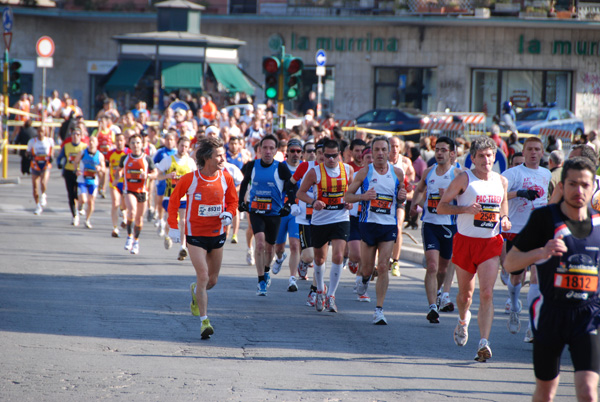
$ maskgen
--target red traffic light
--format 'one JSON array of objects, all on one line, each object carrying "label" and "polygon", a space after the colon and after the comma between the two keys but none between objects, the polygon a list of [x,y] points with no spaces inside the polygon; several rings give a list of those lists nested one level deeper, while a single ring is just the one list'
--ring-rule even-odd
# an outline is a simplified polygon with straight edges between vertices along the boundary
[{"label": "red traffic light", "polygon": [[303,66],[303,64],[302,60],[298,58],[293,58],[295,59],[290,60],[287,66],[287,72],[290,74],[294,74],[301,70]]},{"label": "red traffic light", "polygon": [[280,63],[279,60],[274,57],[268,57],[263,59],[263,69],[265,73],[269,74],[273,74],[278,72],[280,67]]}]

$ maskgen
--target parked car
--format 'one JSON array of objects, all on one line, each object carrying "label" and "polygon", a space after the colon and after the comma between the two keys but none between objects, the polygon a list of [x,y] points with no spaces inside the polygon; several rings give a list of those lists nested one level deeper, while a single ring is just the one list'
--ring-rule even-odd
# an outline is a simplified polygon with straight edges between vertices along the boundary
[{"label": "parked car", "polygon": [[541,128],[557,129],[570,131],[577,135],[583,134],[585,130],[583,120],[577,117],[569,110],[553,107],[536,107],[534,108],[527,108],[516,114],[516,122],[517,130],[521,133],[538,134]]},{"label": "parked car", "polygon": [[[391,109],[373,109],[362,114],[355,119],[355,126],[370,129],[397,132],[402,132],[406,131],[417,130],[421,128],[421,119],[426,116],[418,109]],[[420,134],[406,136],[402,139],[414,141],[419,141]]]}]

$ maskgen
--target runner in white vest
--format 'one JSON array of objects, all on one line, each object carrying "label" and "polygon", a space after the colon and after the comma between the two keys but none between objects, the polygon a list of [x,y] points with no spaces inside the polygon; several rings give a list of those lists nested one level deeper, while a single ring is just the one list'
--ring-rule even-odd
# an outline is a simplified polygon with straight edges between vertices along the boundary
[{"label": "runner in white vest", "polygon": [[[470,150],[474,168],[458,175],[444,193],[438,205],[437,214],[457,215],[457,233],[454,238],[452,262],[457,266],[456,270],[459,292],[457,298],[459,313],[458,323],[454,332],[455,343],[459,346],[464,346],[468,339],[468,327],[471,316],[470,309],[475,285],[475,275],[477,274],[480,286],[480,308],[478,314],[478,322],[481,336],[475,360],[483,362],[493,356],[488,341],[490,335],[494,312],[493,299],[493,289],[497,276],[503,241],[499,230],[509,230],[511,226],[508,216],[507,189],[507,179],[492,171],[497,149],[496,143],[490,138],[482,136],[474,140]],[[455,198],[458,205],[452,205]]]}]

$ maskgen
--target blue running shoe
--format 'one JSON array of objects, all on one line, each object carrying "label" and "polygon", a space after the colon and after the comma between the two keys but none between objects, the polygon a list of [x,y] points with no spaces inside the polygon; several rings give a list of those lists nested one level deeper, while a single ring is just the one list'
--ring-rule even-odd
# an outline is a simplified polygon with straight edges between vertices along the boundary
[{"label": "blue running shoe", "polygon": [[265,281],[263,280],[264,281],[260,281],[257,286],[257,296],[266,296],[267,294],[267,285]]},{"label": "blue running shoe", "polygon": [[264,275],[265,280],[267,289],[269,286],[270,288],[271,282],[270,272],[265,272]]}]

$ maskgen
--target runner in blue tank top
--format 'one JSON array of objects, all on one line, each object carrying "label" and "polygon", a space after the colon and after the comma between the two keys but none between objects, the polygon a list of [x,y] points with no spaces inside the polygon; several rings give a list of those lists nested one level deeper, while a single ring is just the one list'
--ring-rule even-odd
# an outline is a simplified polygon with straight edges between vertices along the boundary
[{"label": "runner in blue tank top", "polygon": [[[240,212],[249,211],[250,223],[255,236],[255,261],[258,278],[257,296],[266,296],[267,288],[270,284],[270,263],[274,254],[274,247],[280,224],[280,216],[287,216],[291,210],[289,205],[284,206],[284,191],[287,195],[290,204],[295,202],[295,187],[290,181],[292,176],[290,171],[285,165],[275,161],[274,157],[278,147],[278,138],[272,135],[267,135],[260,141],[261,159],[248,162],[243,168],[244,178],[240,186],[239,203]],[[249,183],[251,187],[249,194],[248,202],[244,201]]]}]

